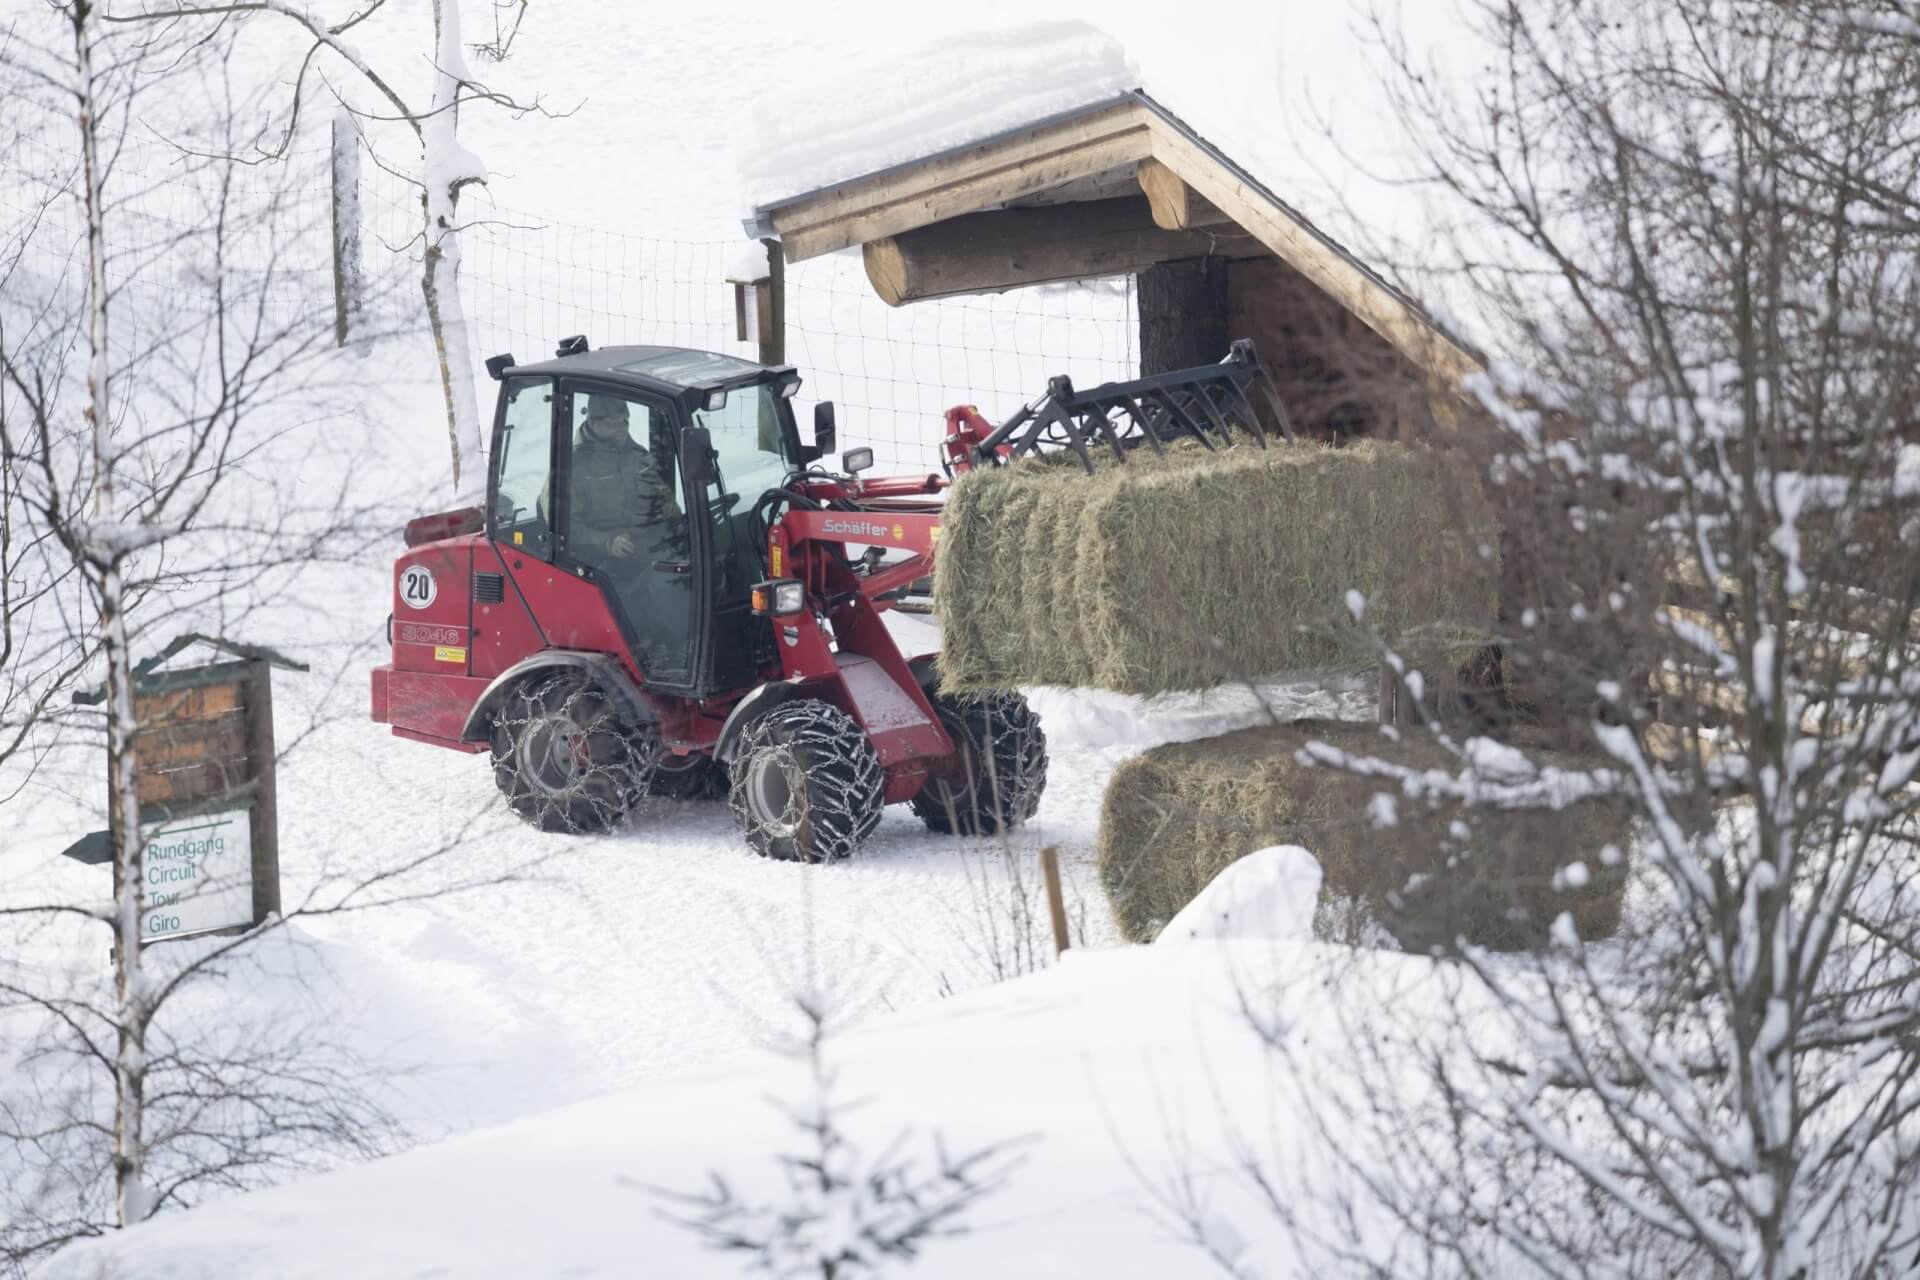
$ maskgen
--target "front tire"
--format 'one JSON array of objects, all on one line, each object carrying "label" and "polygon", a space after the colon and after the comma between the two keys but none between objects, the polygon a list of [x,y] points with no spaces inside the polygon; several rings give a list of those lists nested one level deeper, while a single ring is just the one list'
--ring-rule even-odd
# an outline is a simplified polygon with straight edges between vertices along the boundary
[{"label": "front tire", "polygon": [[544,831],[594,835],[618,826],[647,793],[658,741],[651,726],[629,724],[602,689],[577,675],[559,674],[529,679],[512,692],[494,724],[491,741],[495,780],[510,807],[524,819]]},{"label": "front tire", "polygon": [[1048,762],[1045,737],[1038,718],[1020,694],[1008,692],[957,697],[929,691],[929,700],[956,748],[945,769],[931,777],[910,803],[913,810],[931,831],[968,836],[1001,834],[1028,820],[1036,810],[1045,787]]},{"label": "front tire", "polygon": [[884,802],[884,774],[870,740],[860,725],[844,712],[822,700],[802,699],[775,706],[746,728],[731,769],[730,805],[752,848],[763,856],[786,861],[821,862],[849,857],[879,824]]}]

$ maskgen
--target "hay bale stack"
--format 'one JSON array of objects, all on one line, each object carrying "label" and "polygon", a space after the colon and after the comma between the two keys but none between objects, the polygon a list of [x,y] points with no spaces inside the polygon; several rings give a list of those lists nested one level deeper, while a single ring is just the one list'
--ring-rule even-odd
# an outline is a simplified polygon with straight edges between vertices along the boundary
[{"label": "hay bale stack", "polygon": [[1497,604],[1497,528],[1485,496],[1467,469],[1442,454],[1374,441],[1337,449],[1314,444],[1233,447],[1215,452],[1185,441],[1162,458],[1137,450],[1125,466],[1098,452],[1093,477],[1063,453],[966,475],[954,485],[947,504],[933,598],[943,631],[942,684],[951,691],[978,691],[1036,684],[1083,686],[1140,694],[1209,687],[1225,680],[1296,670],[1357,670],[1377,658],[1356,629],[1340,625],[1349,588],[1366,594],[1368,622],[1439,666],[1458,663],[1493,621]]},{"label": "hay bale stack", "polygon": [[[1100,872],[1121,931],[1131,941],[1148,941],[1225,866],[1257,848],[1280,844],[1302,844],[1320,860],[1324,877],[1316,934],[1337,941],[1354,941],[1346,926],[1358,917],[1376,919],[1409,949],[1423,951],[1462,936],[1480,945],[1506,949],[1536,946],[1558,912],[1571,911],[1584,939],[1608,936],[1618,927],[1625,877],[1625,856],[1606,866],[1600,851],[1610,844],[1625,854],[1633,815],[1624,800],[1585,800],[1559,811],[1500,812],[1433,809],[1396,795],[1397,822],[1376,828],[1367,811],[1373,796],[1393,784],[1298,762],[1296,754],[1310,739],[1422,769],[1456,771],[1451,759],[1424,734],[1410,733],[1394,743],[1370,725],[1307,721],[1154,748],[1116,770],[1105,796],[1098,845]],[[1582,889],[1555,889],[1555,873],[1572,862],[1583,863],[1589,878]],[[1583,761],[1533,751],[1540,763],[1579,769]],[[1456,821],[1468,827],[1464,841],[1449,831]]]}]

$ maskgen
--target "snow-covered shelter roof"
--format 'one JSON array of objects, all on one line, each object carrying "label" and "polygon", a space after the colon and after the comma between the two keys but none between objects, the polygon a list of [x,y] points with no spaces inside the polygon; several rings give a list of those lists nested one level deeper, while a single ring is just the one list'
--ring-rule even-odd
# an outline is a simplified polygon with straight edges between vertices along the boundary
[{"label": "snow-covered shelter roof", "polygon": [[[1151,262],[1213,253],[1269,253],[1287,264],[1422,369],[1450,380],[1480,367],[1480,353],[1142,88],[1134,86],[1020,121],[985,134],[952,141],[955,125],[944,123],[928,131],[940,144],[922,154],[759,202],[745,222],[750,236],[779,238],[789,262],[861,245],[872,284],[888,302],[963,291],[969,272],[939,260],[937,245],[920,250],[933,261],[925,273],[943,278],[918,293],[902,277],[901,237],[965,217],[953,247],[1002,244],[1027,274],[981,279],[980,290],[1122,272]],[[1153,225],[1125,231],[1127,246],[1100,257],[1086,237],[1057,215],[1043,219],[1038,209],[1145,195]],[[817,155],[789,173],[826,174]],[[874,157],[874,150],[850,147],[854,165]],[[763,176],[759,190],[779,189]],[[890,136],[900,149],[898,121]]]}]

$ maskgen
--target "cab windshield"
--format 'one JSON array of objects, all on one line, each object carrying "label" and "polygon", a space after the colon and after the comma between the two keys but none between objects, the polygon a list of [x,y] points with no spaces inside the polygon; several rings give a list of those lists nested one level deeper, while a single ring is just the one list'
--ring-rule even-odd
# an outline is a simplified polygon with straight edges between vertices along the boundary
[{"label": "cab windshield", "polygon": [[781,400],[773,384],[759,383],[730,389],[725,406],[717,410],[697,410],[695,422],[708,431],[716,459],[716,482],[719,494],[738,494],[742,506],[751,507],[766,490],[777,487],[790,469],[781,422]]},{"label": "cab windshield", "polygon": [[745,604],[752,584],[766,577],[764,531],[757,538],[753,510],[762,495],[781,484],[791,468],[783,450],[782,403],[773,384],[759,383],[732,388],[723,409],[695,411],[695,422],[708,431],[715,464],[705,499],[715,520],[715,599]]}]

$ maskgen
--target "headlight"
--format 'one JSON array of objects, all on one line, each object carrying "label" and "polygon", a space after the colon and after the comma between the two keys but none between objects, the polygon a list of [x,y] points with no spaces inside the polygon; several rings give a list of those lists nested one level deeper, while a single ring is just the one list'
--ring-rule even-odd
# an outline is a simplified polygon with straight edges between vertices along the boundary
[{"label": "headlight", "polygon": [[706,394],[705,411],[716,412],[724,409],[727,403],[728,395],[726,389],[715,389]]},{"label": "headlight", "polygon": [[803,612],[805,608],[805,594],[803,584],[797,580],[786,579],[763,582],[753,587],[751,597],[753,610],[756,615],[789,616]]}]

